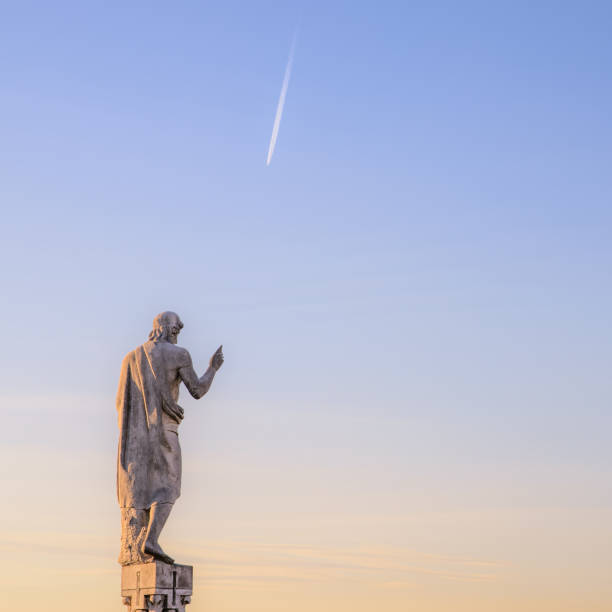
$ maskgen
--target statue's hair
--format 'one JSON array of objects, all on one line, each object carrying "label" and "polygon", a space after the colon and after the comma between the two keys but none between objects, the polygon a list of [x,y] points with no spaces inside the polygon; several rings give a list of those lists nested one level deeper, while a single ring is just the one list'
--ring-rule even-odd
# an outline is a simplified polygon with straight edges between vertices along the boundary
[{"label": "statue's hair", "polygon": [[156,341],[167,337],[167,328],[171,314],[177,318],[179,328],[183,329],[183,324],[177,314],[171,311],[165,311],[155,316],[153,323],[153,328],[149,335],[149,340]]}]

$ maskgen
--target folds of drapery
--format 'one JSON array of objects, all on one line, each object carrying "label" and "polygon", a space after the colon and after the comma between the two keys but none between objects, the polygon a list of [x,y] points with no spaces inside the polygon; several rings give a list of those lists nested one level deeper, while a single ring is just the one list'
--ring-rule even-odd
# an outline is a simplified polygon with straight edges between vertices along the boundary
[{"label": "folds of drapery", "polygon": [[154,503],[173,503],[180,496],[181,456],[176,427],[164,427],[163,402],[173,402],[166,380],[162,352],[155,342],[149,341],[128,354],[123,360],[116,403],[118,413],[119,433],[119,442],[117,468],[117,490],[119,505],[123,508],[149,508]]}]

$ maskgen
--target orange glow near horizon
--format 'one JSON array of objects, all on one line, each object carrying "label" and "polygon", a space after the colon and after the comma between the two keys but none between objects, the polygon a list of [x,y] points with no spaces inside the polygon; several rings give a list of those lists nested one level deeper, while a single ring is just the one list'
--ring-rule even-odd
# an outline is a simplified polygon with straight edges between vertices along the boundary
[{"label": "orange glow near horizon", "polygon": [[[590,508],[492,508],[407,511],[396,515],[366,512],[352,499],[353,511],[330,491],[330,505],[326,513],[281,509],[283,493],[279,491],[262,505],[245,512],[246,501],[216,499],[216,509],[206,508],[195,494],[180,500],[162,541],[182,562],[194,565],[194,596],[189,610],[197,612],[213,609],[234,612],[247,610],[307,612],[314,609],[332,612],[364,612],[381,607],[392,612],[414,609],[423,612],[515,612],[521,610],[537,612],[604,611],[612,593],[607,571],[611,530],[606,511]],[[6,520],[23,528],[0,532],[3,577],[12,587],[4,594],[8,609],[44,609],[52,612],[81,611],[85,599],[90,612],[120,610],[118,552],[119,514],[111,495],[99,495],[113,475],[103,455],[89,453],[86,460],[74,465],[69,453],[44,455],[38,451],[14,451],[0,456],[5,467],[20,464],[22,479],[35,478],[42,466],[62,476],[53,483],[58,496],[54,498],[43,488],[36,492],[22,490],[22,507],[13,506]],[[40,518],[34,502],[38,493],[45,501],[45,515]],[[73,480],[87,482],[92,485],[70,493]],[[218,464],[214,468],[231,476],[231,467]],[[200,476],[187,469],[187,482]],[[28,531],[27,523],[46,529]]]}]

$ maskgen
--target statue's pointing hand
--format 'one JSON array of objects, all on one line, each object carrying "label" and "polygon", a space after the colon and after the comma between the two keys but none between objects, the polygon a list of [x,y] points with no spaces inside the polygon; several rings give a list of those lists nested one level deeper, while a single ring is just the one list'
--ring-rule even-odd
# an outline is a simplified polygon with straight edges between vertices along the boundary
[{"label": "statue's pointing hand", "polygon": [[222,350],[223,346],[221,345],[215,352],[211,358],[210,363],[210,367],[217,371],[218,371],[224,362],[224,358]]}]

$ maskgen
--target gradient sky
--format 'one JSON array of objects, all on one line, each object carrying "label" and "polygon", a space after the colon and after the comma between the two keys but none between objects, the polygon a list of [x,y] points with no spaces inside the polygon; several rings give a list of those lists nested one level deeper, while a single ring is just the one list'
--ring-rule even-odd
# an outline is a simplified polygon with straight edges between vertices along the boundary
[{"label": "gradient sky", "polygon": [[[612,346],[612,120],[612,5],[607,2],[514,1],[482,2],[1,2],[0,7],[0,98],[1,312],[5,342],[0,358],[2,518],[0,530],[2,605],[8,609],[74,612],[119,610],[119,516],[114,489],[117,433],[114,400],[122,356],[146,339],[155,313],[175,309],[186,324],[178,342],[189,349],[200,373],[221,342],[227,359],[209,394],[198,403],[182,394],[183,493],[162,537],[162,545],[181,562],[195,564],[196,582],[191,612],[362,612],[380,609],[389,612],[604,612],[612,600],[611,378]],[[298,21],[300,32],[278,143],[270,168],[264,164],[289,49]]]}]

